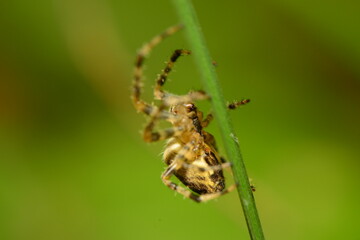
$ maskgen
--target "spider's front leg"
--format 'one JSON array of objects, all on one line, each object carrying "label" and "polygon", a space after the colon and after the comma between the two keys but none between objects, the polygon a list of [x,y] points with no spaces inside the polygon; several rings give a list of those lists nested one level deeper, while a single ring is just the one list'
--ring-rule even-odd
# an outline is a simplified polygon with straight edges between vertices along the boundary
[{"label": "spider's front leg", "polygon": [[162,88],[166,81],[175,63],[180,56],[189,55],[191,52],[188,50],[182,49],[178,49],[174,51],[162,72],[158,77],[156,80],[156,84],[154,89],[154,93],[155,99],[163,100],[163,103],[168,106],[170,106],[188,102],[192,102],[196,100],[208,99],[210,97],[203,91],[193,91],[186,95],[181,96],[170,94],[162,90]]},{"label": "spider's front leg", "polygon": [[172,127],[165,129],[154,131],[155,126],[158,120],[165,120],[170,121],[177,118],[178,117],[164,110],[161,109],[163,108],[158,108],[157,112],[154,113],[149,122],[145,127],[143,135],[144,141],[149,142],[159,141],[167,139],[174,136],[178,135],[183,131],[183,127],[179,126],[180,127]]},{"label": "spider's front leg", "polygon": [[143,80],[143,66],[146,58],[154,47],[156,46],[166,38],[180,30],[182,27],[182,25],[178,25],[169,28],[162,33],[154,37],[151,41],[147,43],[139,50],[135,63],[134,74],[131,98],[134,106],[139,112],[143,112],[147,115],[151,115],[151,113],[155,108],[141,99],[142,88],[143,84],[142,78]]},{"label": "spider's front leg", "polygon": [[[238,107],[246,104],[250,102],[250,99],[246,99],[239,101],[235,101],[231,103],[228,104],[227,107],[230,110],[234,110],[238,108]],[[206,127],[210,124],[213,119],[213,114],[211,113],[210,112],[202,122],[202,126],[205,127]]]},{"label": "spider's front leg", "polygon": [[174,52],[170,58],[170,59],[166,64],[165,68],[163,69],[161,74],[160,74],[156,80],[156,84],[154,90],[154,94],[155,98],[160,100],[164,98],[165,94],[165,93],[162,89],[162,87],[165,83],[167,79],[167,78],[171,71],[175,63],[180,56],[188,55],[191,53],[189,50],[179,49],[178,49],[174,51]]}]

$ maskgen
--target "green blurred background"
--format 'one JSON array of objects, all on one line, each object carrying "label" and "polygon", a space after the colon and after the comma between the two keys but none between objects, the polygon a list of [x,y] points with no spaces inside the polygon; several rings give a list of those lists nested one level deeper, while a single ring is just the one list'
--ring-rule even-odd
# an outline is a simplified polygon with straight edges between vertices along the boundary
[{"label": "green blurred background", "polygon": [[[0,6],[0,239],[249,239],[237,194],[233,193],[206,204],[197,204],[173,193],[162,184],[159,176],[164,169],[160,154],[164,143],[145,144],[139,134],[147,119],[134,111],[129,98],[133,64],[137,49],[152,37],[179,21],[170,1],[60,0],[4,0]],[[218,64],[217,70],[226,100],[251,98],[251,103],[231,115],[249,174],[257,188],[255,195],[266,239],[360,239],[359,217],[360,91],[360,64],[359,1],[283,0],[263,0],[257,1],[239,1],[195,1],[195,6],[212,56]],[[174,48],[188,48],[182,32],[157,47],[147,62],[146,74],[145,97],[150,102],[153,80]],[[191,89],[202,89],[192,56],[180,60],[166,87],[170,91],[181,94]],[[216,122],[208,129],[217,136],[221,152],[224,153]],[[203,110],[207,113],[211,107],[209,103],[200,103]]]}]

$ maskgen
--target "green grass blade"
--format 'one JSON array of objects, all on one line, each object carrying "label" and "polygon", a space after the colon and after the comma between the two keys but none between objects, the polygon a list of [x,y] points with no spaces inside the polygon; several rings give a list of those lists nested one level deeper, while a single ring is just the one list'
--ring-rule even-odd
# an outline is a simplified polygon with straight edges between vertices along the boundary
[{"label": "green grass blade", "polygon": [[232,171],[233,170],[235,180],[238,184],[238,192],[241,202],[251,238],[255,240],[262,240],[264,237],[260,221],[244,163],[240,151],[239,144],[232,128],[228,115],[225,103],[215,70],[207,47],[194,9],[190,0],[172,0],[178,12],[181,22],[184,24],[187,37],[192,49],[191,49],[198,67],[201,73],[203,84],[207,93],[211,96],[215,117],[218,121],[229,160],[233,163]]}]

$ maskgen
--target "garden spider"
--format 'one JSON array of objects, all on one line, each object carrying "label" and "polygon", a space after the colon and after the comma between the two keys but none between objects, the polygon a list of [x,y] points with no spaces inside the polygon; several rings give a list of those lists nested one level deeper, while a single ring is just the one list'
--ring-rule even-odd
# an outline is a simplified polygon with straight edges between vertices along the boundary
[{"label": "garden spider", "polygon": [[[173,34],[182,28],[180,24],[169,28],[161,34],[156,36],[148,43],[143,46],[138,53],[135,65],[134,78],[132,92],[132,100],[136,109],[150,117],[150,122],[145,126],[143,137],[146,142],[153,142],[168,139],[163,156],[163,160],[168,166],[161,178],[164,184],[173,190],[197,202],[202,202],[216,198],[237,188],[235,184],[225,190],[225,181],[222,169],[230,167],[230,163],[225,161],[218,155],[214,137],[203,129],[208,126],[213,118],[211,113],[204,118],[202,112],[197,110],[194,101],[199,100],[211,99],[204,91],[194,91],[190,92],[186,95],[175,95],[162,90],[162,87],[165,83],[168,75],[177,59],[181,56],[190,54],[190,51],[181,49],[175,50],[166,65],[161,74],[157,77],[154,92],[155,99],[162,101],[159,106],[152,105],[147,103],[140,98],[142,85],[143,65],[144,60],[151,50],[165,38]],[[164,120],[170,122],[173,126],[167,129],[156,131],[154,129],[158,120]],[[228,109],[234,109],[250,101],[246,99],[228,105]],[[174,174],[189,190],[169,180]]]}]

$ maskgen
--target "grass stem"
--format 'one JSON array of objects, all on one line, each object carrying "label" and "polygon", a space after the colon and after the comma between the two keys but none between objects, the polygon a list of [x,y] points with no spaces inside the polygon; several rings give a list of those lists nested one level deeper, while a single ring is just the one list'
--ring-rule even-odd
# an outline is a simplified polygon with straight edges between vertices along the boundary
[{"label": "grass stem", "polygon": [[233,164],[232,170],[234,175],[235,180],[238,184],[238,192],[243,209],[251,239],[256,240],[263,240],[264,238],[263,232],[248,177],[242,156],[240,150],[239,144],[233,130],[227,111],[221,88],[207,47],[194,9],[190,0],[172,0],[178,12],[179,18],[185,27],[185,31],[193,53],[197,66],[201,73],[203,84],[207,93],[211,96],[215,117],[218,121],[228,158]]}]

